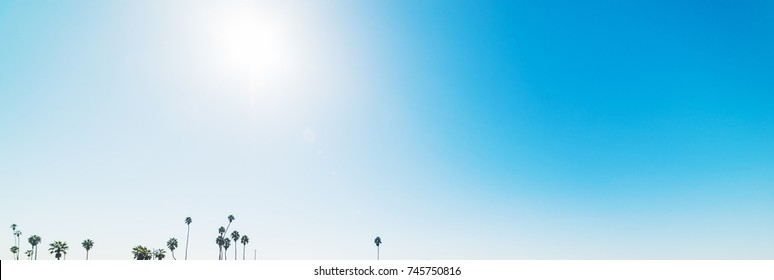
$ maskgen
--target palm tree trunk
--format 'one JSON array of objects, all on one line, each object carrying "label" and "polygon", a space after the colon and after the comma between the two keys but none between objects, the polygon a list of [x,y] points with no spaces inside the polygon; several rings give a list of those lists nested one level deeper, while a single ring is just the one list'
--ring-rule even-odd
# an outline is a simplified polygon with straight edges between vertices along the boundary
[{"label": "palm tree trunk", "polygon": [[245,254],[246,248],[246,244],[244,244],[243,247],[243,260],[245,260]]},{"label": "palm tree trunk", "polygon": [[34,246],[35,254],[34,252],[35,256],[35,260],[37,260],[37,254],[38,256],[37,251],[38,245],[36,245]]},{"label": "palm tree trunk", "polygon": [[[237,246],[236,244],[234,245],[234,249],[235,255],[234,260],[238,260],[238,253]],[[239,243],[238,242],[238,239],[237,242],[234,243]]]},{"label": "palm tree trunk", "polygon": [[187,236],[186,241],[185,258],[186,261],[187,259],[188,247],[188,243],[190,231],[190,224],[188,224]]},{"label": "palm tree trunk", "polygon": [[379,246],[377,246],[377,260],[379,260],[379,256],[380,250]]},{"label": "palm tree trunk", "polygon": [[89,250],[85,250],[87,251],[86,258],[87,261],[89,258]]},{"label": "palm tree trunk", "polygon": [[176,260],[174,253],[174,250],[171,250],[171,255],[172,253],[173,260]]}]

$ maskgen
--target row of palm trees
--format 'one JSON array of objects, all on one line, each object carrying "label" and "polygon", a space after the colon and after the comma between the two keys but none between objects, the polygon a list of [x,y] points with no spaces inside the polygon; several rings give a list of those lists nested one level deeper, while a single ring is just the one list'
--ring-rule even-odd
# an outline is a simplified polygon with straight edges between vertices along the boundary
[{"label": "row of palm trees", "polygon": [[[60,241],[55,241],[49,245],[49,252],[58,260],[66,256],[69,247],[66,242]],[[27,239],[31,246],[30,250],[25,251],[28,260],[37,260],[38,254],[38,246],[42,243],[42,238],[37,235],[32,235]],[[21,238],[22,232],[18,229],[18,225],[12,223],[11,227],[14,238],[14,246],[11,247],[11,251],[14,255],[15,260],[19,260],[19,256],[21,243]],[[82,245],[86,250],[86,259],[88,260],[89,252],[95,243],[90,238],[83,241]]]},{"label": "row of palm trees", "polygon": [[[236,230],[232,231],[229,238],[226,234],[235,218],[232,214],[227,217],[228,223],[226,227],[221,226],[218,230],[219,234],[216,239],[216,243],[219,247],[219,260],[226,260],[228,250],[231,245],[231,240],[234,240],[234,260],[238,259],[237,243],[243,244],[243,260],[245,260],[246,248],[250,238],[246,235],[242,235]],[[166,257],[166,251],[162,249],[149,250],[147,246],[138,245],[131,250],[135,260],[149,260],[153,259],[162,260]],[[65,258],[69,247],[66,242],[59,241],[55,241],[50,244],[49,252],[58,260]],[[29,260],[33,259],[37,260],[37,248],[42,240],[40,236],[36,235],[32,235],[27,239],[33,249],[24,252]],[[11,249],[15,259],[19,259],[20,238],[22,234],[17,225],[13,223],[11,227],[14,238],[14,245]],[[174,252],[178,247],[178,240],[173,237],[168,240],[166,244],[171,253],[172,257],[176,260]],[[187,261],[188,253],[188,248],[190,233],[190,225],[192,221],[191,217],[186,217],[184,221],[187,226],[185,257]],[[86,260],[88,260],[90,251],[94,245],[94,241],[90,239],[86,239],[81,244],[86,251]],[[381,239],[378,235],[374,241],[377,248],[377,261],[379,258],[379,248],[382,243]]]},{"label": "row of palm trees", "polygon": [[[246,235],[242,235],[236,230],[232,231],[229,238],[226,234],[230,228],[231,224],[235,219],[234,215],[230,215],[227,217],[228,223],[226,227],[221,226],[218,230],[218,235],[216,239],[216,243],[219,247],[219,260],[227,260],[227,252],[231,245],[231,240],[234,240],[235,253],[234,260],[238,259],[238,251],[236,247],[238,243],[242,243],[243,247],[243,260],[246,259],[246,246],[249,242],[249,237]],[[150,260],[154,259],[161,260],[166,257],[166,251],[162,249],[149,250],[148,247],[141,245],[137,245],[131,250],[135,260]],[[172,257],[176,260],[174,252],[178,247],[179,243],[177,239],[173,237],[168,240],[166,244],[171,253]],[[192,221],[191,217],[186,217],[184,221],[187,226],[185,258],[187,261],[188,253],[188,248],[190,233],[190,225]]]},{"label": "row of palm trees", "polygon": [[132,254],[134,255],[134,259],[139,260],[149,260],[153,259],[162,260],[166,257],[166,251],[163,249],[157,249],[151,250],[144,246],[139,245],[132,248]]},{"label": "row of palm trees", "polygon": [[216,238],[216,243],[219,247],[219,260],[227,260],[227,252],[231,245],[231,240],[233,240],[234,248],[234,260],[238,260],[238,255],[237,244],[242,243],[243,247],[243,259],[245,261],[246,247],[249,242],[249,237],[246,235],[242,235],[236,230],[232,231],[229,238],[226,234],[230,228],[230,226],[235,219],[236,218],[232,215],[227,216],[228,223],[226,227],[221,226],[218,230],[219,235]]}]

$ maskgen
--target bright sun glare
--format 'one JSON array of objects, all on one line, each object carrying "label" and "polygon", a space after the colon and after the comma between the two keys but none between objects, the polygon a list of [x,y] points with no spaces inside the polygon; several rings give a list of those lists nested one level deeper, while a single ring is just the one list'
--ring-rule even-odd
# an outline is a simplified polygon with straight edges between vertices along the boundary
[{"label": "bright sun glare", "polygon": [[214,25],[215,44],[223,67],[229,71],[246,71],[249,78],[250,91],[252,103],[287,97],[288,86],[298,82],[300,62],[298,48],[297,36],[294,36],[290,20],[284,14],[272,15],[260,15],[248,9],[220,14],[215,20]]}]

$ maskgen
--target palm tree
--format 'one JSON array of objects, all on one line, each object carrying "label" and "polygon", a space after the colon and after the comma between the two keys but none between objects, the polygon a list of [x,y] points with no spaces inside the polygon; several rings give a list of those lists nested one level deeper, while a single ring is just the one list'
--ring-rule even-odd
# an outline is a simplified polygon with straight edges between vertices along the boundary
[{"label": "palm tree", "polygon": [[245,260],[245,254],[246,246],[249,242],[249,237],[247,235],[243,235],[241,238],[241,242],[243,245],[243,260]]},{"label": "palm tree", "polygon": [[178,240],[175,238],[170,238],[167,243],[167,248],[169,248],[171,252],[173,259],[176,260],[175,256],[174,255],[174,251],[178,246]]},{"label": "palm tree", "polygon": [[17,224],[13,224],[11,225],[12,233],[12,234],[14,238],[14,246],[15,246],[19,245],[17,244],[16,235]]},{"label": "palm tree", "polygon": [[237,252],[238,254],[237,245],[238,244],[240,237],[240,233],[236,230],[231,233],[231,238],[233,239],[235,248],[235,255],[234,260],[237,260]]},{"label": "palm tree", "polygon": [[153,251],[153,257],[157,259],[158,260],[163,260],[165,257],[166,251],[163,249],[157,249]]},{"label": "palm tree", "polygon": [[59,241],[55,241],[55,242],[50,244],[49,252],[52,254],[55,254],[55,257],[58,261],[63,256],[67,254],[67,251],[69,248],[66,242]]},{"label": "palm tree", "polygon": [[17,230],[16,230],[18,226],[16,225],[18,224],[12,224],[11,227],[14,240],[13,247],[11,248],[15,247],[17,248],[16,252],[13,253],[15,258],[18,259],[18,249],[20,244],[17,243],[19,243],[17,239],[18,239]]},{"label": "palm tree", "polygon": [[12,246],[10,249],[10,250],[13,254],[16,259],[17,261],[18,259],[18,255],[19,247],[17,246]]},{"label": "palm tree", "polygon": [[[222,239],[226,238],[224,236],[226,230],[227,229],[221,226],[218,230],[220,239],[221,238]],[[226,241],[221,240],[220,246],[221,244],[221,246],[219,250],[219,260],[223,259],[222,254],[222,244],[226,243],[224,242]]]},{"label": "palm tree", "polygon": [[193,220],[189,217],[185,217],[185,222],[188,228],[187,232],[186,241],[185,258],[186,261],[187,259],[188,247],[190,231],[190,225],[192,221]]},{"label": "palm tree", "polygon": [[33,250],[28,250],[26,252],[25,250],[26,257],[27,255],[28,260],[32,260]]},{"label": "palm tree", "polygon": [[223,246],[224,250],[224,255],[223,253],[224,260],[227,260],[227,251],[230,246],[231,242],[230,242],[231,240],[227,238],[225,238]]},{"label": "palm tree", "polygon": [[[14,243],[17,248],[19,248],[21,244],[20,243],[20,237],[22,234],[23,233],[19,230],[14,231],[14,233],[15,238],[14,239]],[[18,261],[19,258],[19,253],[18,249],[15,255],[15,256]],[[14,225],[13,225],[11,226],[16,226]]]},{"label": "palm tree", "polygon": [[88,260],[89,256],[89,252],[92,248],[94,244],[94,243],[91,239],[87,239],[82,242],[82,246],[85,248],[86,252],[86,260]]},{"label": "palm tree", "polygon": [[377,260],[379,260],[379,249],[380,245],[382,242],[381,238],[378,236],[377,236],[374,241],[377,247]]},{"label": "palm tree", "polygon": [[229,222],[224,232],[223,233],[227,232],[229,228],[231,223],[235,220],[235,218],[232,214],[227,217],[227,218]]},{"label": "palm tree", "polygon": [[34,259],[37,260],[37,250],[38,246],[41,242],[41,237],[37,235],[33,235],[28,238],[28,242],[31,244],[34,251]]},{"label": "palm tree", "polygon": [[219,247],[219,260],[221,260],[223,259],[222,252],[223,245],[225,244],[225,238],[222,236],[218,236],[216,239],[216,243]]},{"label": "palm tree", "polygon": [[147,247],[139,245],[135,246],[132,250],[133,256],[134,254],[134,259],[139,260],[150,260],[152,255],[150,250]]}]

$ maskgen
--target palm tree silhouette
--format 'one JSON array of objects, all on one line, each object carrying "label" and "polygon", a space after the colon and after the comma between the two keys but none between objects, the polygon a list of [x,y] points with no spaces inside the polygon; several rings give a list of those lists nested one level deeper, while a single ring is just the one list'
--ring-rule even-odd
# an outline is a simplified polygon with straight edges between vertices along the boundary
[{"label": "palm tree silhouette", "polygon": [[66,242],[58,241],[54,242],[50,244],[49,253],[54,254],[56,259],[58,260],[62,257],[67,254],[67,249],[68,251],[69,247]]},{"label": "palm tree silhouette", "polygon": [[[16,261],[17,260],[19,260],[19,252],[18,248],[20,248],[20,237],[22,234],[23,233],[19,230],[14,230],[13,234],[14,236],[14,246],[17,247],[17,251],[15,254]],[[17,227],[16,224],[12,224],[12,229],[14,229]]]},{"label": "palm tree silhouette", "polygon": [[236,260],[238,259],[237,254],[238,252],[237,247],[238,249],[237,245],[239,242],[240,237],[240,233],[236,230],[231,233],[231,238],[232,238],[234,242],[235,252],[234,250],[235,254],[234,260]]},{"label": "palm tree silhouette", "polygon": [[178,246],[178,240],[175,238],[170,238],[167,243],[167,248],[169,248],[171,252],[173,259],[176,260],[175,256],[174,255],[174,251]]},{"label": "palm tree silhouette", "polygon": [[245,254],[246,246],[249,242],[249,237],[247,235],[243,235],[241,238],[241,242],[243,245],[243,260],[245,260]]},{"label": "palm tree silhouette", "polygon": [[382,242],[381,238],[378,236],[377,236],[374,241],[377,247],[377,260],[379,260],[379,251],[380,245]]},{"label": "palm tree silhouette", "polygon": [[18,260],[18,255],[19,247],[17,246],[12,246],[10,249],[10,250],[13,254],[15,259]]},{"label": "palm tree silhouette", "polygon": [[26,257],[27,255],[28,260],[32,260],[33,250],[28,250],[26,252],[25,250]]},{"label": "palm tree silhouette", "polygon": [[165,257],[166,251],[163,249],[157,249],[152,252],[154,258],[155,258],[158,260],[163,260]]},{"label": "palm tree silhouette", "polygon": [[230,227],[231,223],[235,220],[235,218],[232,214],[227,217],[227,218],[229,222],[224,232],[223,233],[227,232]]},{"label": "palm tree silhouette", "polygon": [[94,243],[91,239],[87,239],[82,242],[82,245],[86,251],[86,260],[88,260],[89,256],[89,252],[93,247]]},{"label": "palm tree silhouette", "polygon": [[221,226],[218,230],[219,234],[220,239],[221,238],[220,242],[219,255],[219,259],[223,260],[222,251],[222,245],[225,244],[225,236],[226,228],[225,228]]},{"label": "palm tree silhouette", "polygon": [[227,238],[225,238],[223,246],[224,250],[224,255],[223,253],[224,260],[227,260],[227,251],[230,246],[231,242],[230,242],[231,240]]},{"label": "palm tree silhouette", "polygon": [[225,238],[221,235],[216,238],[216,243],[219,247],[219,260],[221,260],[223,259],[222,250],[223,246],[225,243]]},{"label": "palm tree silhouette", "polygon": [[34,249],[34,259],[37,260],[37,251],[38,246],[41,242],[41,237],[37,235],[33,235],[28,238],[28,242],[31,244],[33,251]]},{"label": "palm tree silhouette", "polygon": [[134,259],[139,260],[150,260],[151,258],[152,253],[147,247],[139,245],[136,245],[132,250],[133,256],[134,254]]},{"label": "palm tree silhouette", "polygon": [[18,261],[18,251],[19,245],[17,232],[17,224],[12,224],[11,227],[14,240],[13,247],[16,247],[16,251],[14,253],[13,251],[14,259],[15,257]]},{"label": "palm tree silhouette", "polygon": [[186,238],[185,258],[186,261],[187,259],[189,238],[190,232],[190,225],[192,221],[193,220],[189,217],[185,217],[185,222],[188,228]]}]

